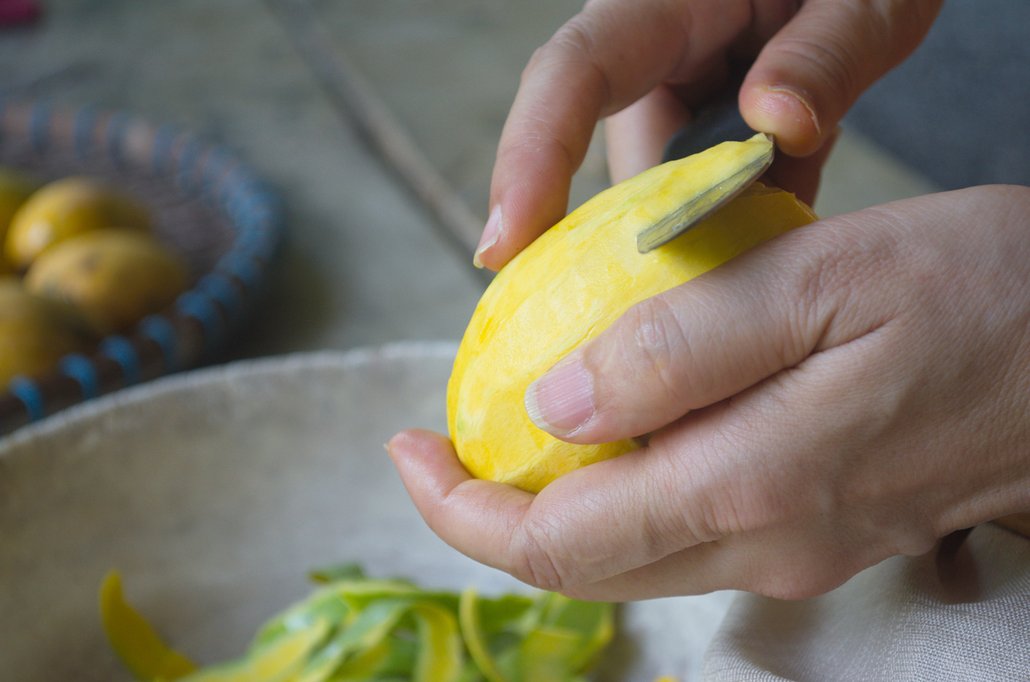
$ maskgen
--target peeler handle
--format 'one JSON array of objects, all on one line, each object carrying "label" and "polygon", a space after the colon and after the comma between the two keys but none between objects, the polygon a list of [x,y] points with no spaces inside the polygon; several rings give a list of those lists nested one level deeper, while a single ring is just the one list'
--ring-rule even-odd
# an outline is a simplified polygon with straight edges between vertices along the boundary
[{"label": "peeler handle", "polygon": [[735,75],[730,80],[731,84],[722,89],[716,97],[697,111],[693,119],[671,137],[664,150],[662,161],[665,162],[685,157],[703,151],[724,141],[743,141],[753,136],[756,132],[748,126],[740,114],[738,103],[738,95],[746,70],[746,66],[737,68]]},{"label": "peeler handle", "polygon": [[706,107],[689,123],[672,136],[664,149],[663,162],[682,158],[703,151],[724,141],[744,141],[755,134],[740,115],[735,97],[733,100]]}]

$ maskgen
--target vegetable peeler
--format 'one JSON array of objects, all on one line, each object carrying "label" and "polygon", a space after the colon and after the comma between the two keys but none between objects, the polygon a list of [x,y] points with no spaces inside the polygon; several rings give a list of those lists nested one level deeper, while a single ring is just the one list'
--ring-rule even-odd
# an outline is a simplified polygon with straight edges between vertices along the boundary
[{"label": "vegetable peeler", "polygon": [[[767,170],[773,161],[775,147],[771,135],[765,134],[767,145],[761,145],[747,164],[726,177],[717,178],[710,186],[689,200],[680,208],[638,233],[637,248],[640,253],[647,253],[686,232],[738,196]],[[726,97],[704,110],[687,126],[678,131],[669,141],[663,155],[663,163],[697,153],[722,142],[748,139],[756,135],[739,114],[735,92],[733,97]]]}]

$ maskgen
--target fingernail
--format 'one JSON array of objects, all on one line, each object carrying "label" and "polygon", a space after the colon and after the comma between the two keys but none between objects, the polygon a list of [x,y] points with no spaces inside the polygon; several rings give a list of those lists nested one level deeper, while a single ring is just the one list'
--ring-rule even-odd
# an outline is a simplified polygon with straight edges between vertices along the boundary
[{"label": "fingernail", "polygon": [[[786,121],[792,130],[785,131],[790,137],[807,138],[814,133],[815,140],[821,138],[821,129],[819,120],[814,108],[801,93],[784,86],[766,87],[755,105],[754,122],[762,130],[782,130]],[[777,139],[781,139],[782,133]]]},{"label": "fingernail", "polygon": [[814,126],[816,133],[821,135],[821,130],[819,121],[814,107],[798,92],[790,88],[782,86],[777,86],[769,89],[769,96],[778,98],[783,106],[793,113],[796,120],[802,124],[806,118]]},{"label": "fingernail", "polygon": [[473,262],[474,266],[480,269],[484,267],[481,256],[498,242],[503,228],[503,223],[501,209],[500,205],[496,205],[492,211],[486,224],[481,238],[474,255]]},{"label": "fingernail", "polygon": [[396,444],[398,440],[403,439],[404,435],[403,430],[391,436],[383,446],[387,453],[392,457],[393,457]]},{"label": "fingernail", "polygon": [[540,428],[556,436],[569,436],[586,424],[595,413],[593,378],[589,371],[576,359],[569,358],[560,362],[546,374],[531,384],[526,393],[525,404],[530,419]]}]

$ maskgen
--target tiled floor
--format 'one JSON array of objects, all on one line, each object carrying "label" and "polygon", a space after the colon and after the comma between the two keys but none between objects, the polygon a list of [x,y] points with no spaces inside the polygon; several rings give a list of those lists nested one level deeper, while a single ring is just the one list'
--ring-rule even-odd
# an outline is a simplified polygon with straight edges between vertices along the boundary
[{"label": "tiled floor", "polygon": [[[37,27],[0,34],[0,95],[50,98],[59,102],[129,109],[151,118],[201,130],[236,148],[282,191],[291,212],[289,245],[272,294],[249,333],[232,351],[235,356],[346,347],[415,338],[458,338],[486,280],[470,267],[470,254],[441,236],[429,215],[363,141],[310,56],[296,49],[306,22],[329,38],[325,59],[349,59],[410,134],[416,146],[478,216],[483,217],[494,148],[521,69],[533,49],[582,4],[577,0],[437,0],[415,3],[404,0],[293,0],[143,3],[129,1],[48,0],[46,20]],[[863,138],[847,129],[827,170],[818,210],[828,215],[928,191],[929,184]],[[603,152],[596,144],[574,184],[573,203],[578,203],[606,185]]]}]

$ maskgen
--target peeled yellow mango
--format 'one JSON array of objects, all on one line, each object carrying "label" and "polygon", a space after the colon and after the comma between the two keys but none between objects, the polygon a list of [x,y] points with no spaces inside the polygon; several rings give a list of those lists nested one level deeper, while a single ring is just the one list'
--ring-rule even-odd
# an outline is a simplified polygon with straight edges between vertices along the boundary
[{"label": "peeled yellow mango", "polygon": [[4,244],[5,258],[19,270],[25,270],[43,252],[62,241],[89,231],[107,228],[149,229],[150,221],[147,210],[135,201],[96,179],[85,177],[69,177],[50,183],[37,191],[14,213]]},{"label": "peeled yellow mango", "polygon": [[88,348],[94,339],[85,322],[74,309],[60,303],[35,296],[25,291],[15,278],[0,277],[0,391],[16,376],[36,376],[54,370],[60,358],[69,353],[82,351]]},{"label": "peeled yellow mango", "polygon": [[187,287],[187,273],[181,261],[149,234],[125,230],[105,229],[85,233],[62,242],[39,257],[26,274],[25,285],[30,292],[71,304],[81,311],[99,333],[106,334],[125,329],[146,315],[158,312],[173,302]]},{"label": "peeled yellow mango", "polygon": [[461,462],[472,475],[537,492],[557,477],[583,466],[623,454],[637,447],[631,440],[595,445],[568,444],[537,428],[528,417],[523,401],[527,387],[573,349],[598,336],[634,304],[693,279],[768,239],[817,219],[812,210],[789,193],[757,184],[692,230],[647,254],[637,253],[636,234],[684,204],[714,179],[747,163],[758,145],[770,144],[763,136],[746,141],[723,143],[698,154],[654,167],[593,197],[540,237],[501,270],[479,301],[459,348],[447,390],[448,429]]}]

